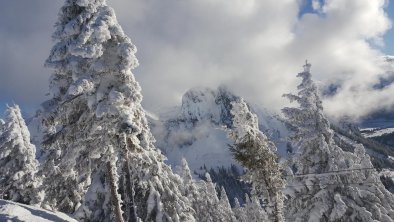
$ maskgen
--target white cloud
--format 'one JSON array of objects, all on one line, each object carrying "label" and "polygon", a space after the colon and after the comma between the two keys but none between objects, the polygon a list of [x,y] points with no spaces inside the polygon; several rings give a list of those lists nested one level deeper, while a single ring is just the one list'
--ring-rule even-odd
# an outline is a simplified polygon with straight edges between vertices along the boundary
[{"label": "white cloud", "polygon": [[312,8],[316,11],[321,12],[322,6],[321,2],[319,1],[321,0],[312,0]]},{"label": "white cloud", "polygon": [[[313,64],[312,71],[316,80],[325,83],[341,83],[337,95],[325,101],[326,111],[334,116],[345,114],[357,116],[363,115],[375,109],[387,107],[394,103],[390,96],[394,87],[388,87],[377,92],[371,88],[385,72],[378,59],[383,55],[377,46],[382,45],[382,35],[392,26],[384,10],[385,0],[327,0],[321,4],[317,1],[313,1],[315,10],[320,14],[305,14],[299,17],[299,6],[303,1],[285,0],[236,0],[232,1],[220,0],[190,0],[186,1],[170,0],[111,0],[107,2],[115,8],[119,21],[139,50],[137,54],[141,65],[134,72],[143,89],[145,108],[156,112],[163,107],[179,104],[182,94],[188,89],[195,86],[209,86],[214,87],[221,84],[227,84],[247,99],[277,110],[288,102],[280,95],[294,90],[297,83],[295,76],[300,70],[305,59],[309,59]],[[38,37],[33,47],[30,37],[19,31],[11,32],[16,38],[12,38],[9,33],[4,37],[5,30],[0,29],[0,38],[6,46],[16,41],[22,46],[24,58],[27,62],[22,64],[15,58],[11,57],[7,64],[3,64],[12,75],[18,75],[18,79],[34,80],[38,76],[47,77],[49,70],[42,71],[46,74],[41,74],[42,64],[47,55],[41,51],[35,56],[36,47],[49,52],[50,43],[41,39],[51,34],[51,27],[45,19],[55,19],[44,12],[36,13],[38,18],[32,18],[30,25],[47,24],[39,32],[32,30],[28,33],[38,33]],[[28,91],[10,87],[4,88],[8,94],[17,94],[21,97],[30,98],[38,104],[42,99],[42,88],[47,89],[47,80]],[[59,3],[51,0],[39,0],[40,10],[50,12],[54,7],[58,7]],[[23,18],[16,15],[1,15],[2,21],[12,23]],[[22,5],[17,9],[24,13],[33,10]],[[4,74],[0,74],[0,87],[4,87]],[[18,80],[7,80],[7,85],[16,84]],[[25,27],[18,22],[17,26]],[[12,5],[17,3],[7,2]]]}]

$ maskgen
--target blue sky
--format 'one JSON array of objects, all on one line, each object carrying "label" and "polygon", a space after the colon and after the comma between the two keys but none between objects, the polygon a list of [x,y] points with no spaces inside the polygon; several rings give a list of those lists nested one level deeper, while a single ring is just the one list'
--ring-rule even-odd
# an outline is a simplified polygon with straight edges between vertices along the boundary
[{"label": "blue sky", "polygon": [[[384,52],[387,54],[394,55],[394,29],[392,28],[385,34],[384,39],[385,45]],[[391,21],[394,21],[394,2],[390,2],[387,7],[386,10],[391,19]]]},{"label": "blue sky", "polygon": [[[300,18],[303,14],[308,13],[316,13],[312,6],[312,0],[308,0],[306,1],[302,1],[300,5],[301,7],[299,12],[299,16]],[[319,1],[322,5],[323,1],[323,0],[319,0]]]},{"label": "blue sky", "polygon": [[[133,72],[141,85],[144,98],[143,105],[148,111],[155,112],[163,108],[180,104],[182,94],[192,87],[200,86],[215,87],[223,83],[248,100],[274,110],[278,110],[288,102],[280,96],[294,89],[297,83],[295,76],[305,59],[309,59],[313,65],[312,70],[315,80],[320,84],[341,83],[338,94],[325,102],[326,111],[331,114],[360,116],[372,111],[389,107],[394,104],[394,87],[389,87],[376,93],[370,86],[376,85],[376,80],[385,76],[384,71],[374,60],[383,54],[394,54],[394,30],[388,30],[388,18],[381,12],[383,0],[327,0],[330,10],[323,16],[316,15],[311,6],[312,0],[299,0],[295,1],[281,0],[233,0],[230,5],[228,0],[191,0],[186,2],[177,0],[127,0],[108,0],[109,4],[114,8],[120,23],[138,49],[137,56],[141,65]],[[44,68],[43,64],[53,44],[50,38],[57,13],[63,1],[45,0],[33,1],[7,1],[0,9],[0,113],[4,110],[5,104],[14,101],[22,107],[25,114],[32,114],[40,103],[49,98],[45,95],[48,90],[48,80],[51,70]],[[370,39],[379,38],[382,31],[387,31],[384,40],[385,46],[377,52],[374,46],[369,45]],[[394,21],[394,3],[390,3],[385,10]],[[299,12],[299,2],[304,2]]]}]

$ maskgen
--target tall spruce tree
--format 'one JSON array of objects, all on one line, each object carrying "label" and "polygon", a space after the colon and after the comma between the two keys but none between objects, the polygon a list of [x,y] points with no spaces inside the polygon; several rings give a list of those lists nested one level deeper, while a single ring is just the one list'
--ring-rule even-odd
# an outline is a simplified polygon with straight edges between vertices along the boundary
[{"label": "tall spruce tree", "polygon": [[292,131],[290,139],[294,152],[289,162],[294,176],[289,178],[286,193],[288,197],[286,204],[286,220],[292,221],[393,221],[394,215],[394,196],[386,190],[380,181],[377,173],[373,168],[371,162],[362,145],[356,145],[354,153],[346,152],[336,145],[333,139],[333,134],[330,125],[323,112],[322,102],[319,96],[317,87],[311,79],[310,64],[306,63],[303,71],[297,75],[303,80],[298,87],[298,95],[288,94],[284,96],[298,103],[300,107],[287,107],[282,110],[286,118],[285,122]]},{"label": "tall spruce tree", "polygon": [[241,206],[238,199],[236,198],[234,199],[235,205],[233,209],[234,215],[235,216],[237,221],[240,222],[246,222],[250,219],[248,219],[248,214],[247,216],[245,208]]},{"label": "tall spruce tree", "polygon": [[270,221],[266,212],[261,206],[260,200],[259,199],[255,197],[251,200],[248,194],[245,194],[245,202],[244,206],[240,206],[240,204],[237,198],[235,198],[235,205],[233,209],[234,214],[237,222],[249,222]]},{"label": "tall spruce tree", "polygon": [[230,205],[226,193],[222,188],[220,199],[216,190],[216,184],[212,180],[209,173],[205,174],[206,181],[200,184],[200,194],[203,200],[202,204],[204,207],[202,212],[201,210],[202,216],[199,221],[210,221],[214,222],[218,221],[223,222],[235,222],[236,220]]},{"label": "tall spruce tree", "polygon": [[195,212],[195,217],[197,221],[212,221],[233,222],[237,221],[232,210],[226,193],[223,187],[220,193],[220,198],[218,197],[216,192],[215,185],[212,181],[208,172],[205,176],[208,181],[195,181],[192,177],[186,159],[183,158],[181,162],[179,173],[182,177],[183,181],[182,193],[191,201],[193,208]]},{"label": "tall spruce tree", "polygon": [[247,220],[245,221],[251,221],[255,222],[262,221],[270,221],[273,219],[269,219],[267,214],[265,210],[261,207],[261,203],[260,199],[256,196],[255,195],[250,198],[248,194],[245,195],[245,200],[244,211],[247,216]]},{"label": "tall spruce tree", "polygon": [[223,221],[234,222],[238,221],[237,220],[232,209],[226,192],[224,188],[225,187],[221,187],[220,194],[220,198],[217,210],[220,212],[221,216],[222,219],[223,217]]},{"label": "tall spruce tree", "polygon": [[6,122],[1,121],[0,126],[0,198],[14,201],[26,204],[37,204],[40,200],[40,195],[37,191],[37,187],[40,186],[40,179],[36,175],[38,164],[37,160],[35,158],[36,153],[35,146],[30,143],[30,134],[22,117],[21,112],[18,106],[14,105],[6,108]]},{"label": "tall spruce tree", "polygon": [[205,205],[206,197],[201,195],[201,186],[205,186],[205,182],[203,181],[195,181],[192,176],[186,159],[182,158],[181,162],[181,166],[179,168],[178,172],[182,179],[183,184],[181,188],[181,190],[182,194],[188,198],[194,211],[194,216],[197,221],[202,221],[205,219],[204,215],[206,214],[207,210],[210,207]]},{"label": "tall spruce tree", "polygon": [[56,42],[45,65],[54,69],[50,82],[51,99],[43,103],[43,146],[45,150],[45,163],[40,172],[44,177],[43,189],[46,193],[42,206],[68,213],[74,213],[75,217],[82,221],[194,221],[189,201],[180,193],[181,179],[171,171],[170,167],[164,164],[164,157],[153,145],[154,140],[149,130],[144,110],[141,106],[141,90],[131,71],[139,64],[135,56],[136,48],[122,30],[116,19],[113,9],[107,6],[105,0],[66,0],[60,11],[53,38]]},{"label": "tall spruce tree", "polygon": [[233,129],[229,130],[230,137],[235,141],[231,148],[236,160],[247,169],[247,173],[243,176],[243,180],[252,184],[252,193],[253,199],[255,198],[264,202],[264,206],[267,211],[270,220],[278,222],[284,220],[283,215],[283,196],[282,191],[284,184],[284,182],[276,153],[276,147],[259,129],[257,116],[250,111],[246,103],[242,99],[238,101],[232,102],[231,114],[233,115]]}]

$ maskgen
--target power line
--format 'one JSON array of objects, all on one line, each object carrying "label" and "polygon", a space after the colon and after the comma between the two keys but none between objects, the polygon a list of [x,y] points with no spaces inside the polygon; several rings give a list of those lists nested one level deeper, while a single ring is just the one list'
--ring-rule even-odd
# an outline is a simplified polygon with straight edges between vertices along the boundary
[{"label": "power line", "polygon": [[[350,185],[365,185],[378,184],[381,182],[356,182],[342,183],[338,182],[340,183],[319,184],[315,184],[309,185],[305,184],[299,185],[287,185],[283,187],[275,187],[268,189],[262,189],[268,191],[274,189],[279,189],[295,187],[309,187],[318,186],[320,190],[321,189],[326,189],[323,187],[327,186]],[[288,175],[286,176],[291,176],[297,178],[305,176],[313,175],[317,176],[322,175],[332,174],[335,175],[335,173],[346,172],[357,171],[368,170],[372,170],[376,169],[372,167],[370,168],[362,168],[348,169],[342,170],[328,171],[323,173],[315,174],[311,173],[307,174],[302,174]]]},{"label": "power line", "polygon": [[376,169],[373,167],[369,167],[371,168],[364,168],[348,169],[342,170],[328,171],[321,173],[312,173],[302,174],[286,175],[288,177],[301,177],[313,175],[317,176],[320,175],[333,174],[342,172],[357,171],[368,170],[372,170]]},{"label": "power line", "polygon": [[319,187],[320,190],[325,189],[327,189],[324,187],[329,186],[348,185],[360,185],[358,186],[365,185],[380,184],[380,182],[353,182],[349,183],[339,183],[321,184],[315,184],[309,185],[305,184],[299,185],[289,185],[282,187],[274,187],[269,189],[265,188],[260,190],[264,190],[268,191],[274,189],[292,188],[297,187],[311,187],[315,186]]},{"label": "power line", "polygon": [[[274,189],[279,189],[295,187],[309,187],[318,186],[320,190],[325,189],[326,189],[325,186],[351,185],[360,185],[358,186],[364,185],[381,184],[381,182],[355,182],[343,183],[339,182],[339,183],[319,184],[315,184],[309,185],[305,184],[299,185],[287,185],[283,187],[274,187],[269,189],[265,188],[260,190],[264,190],[268,191]],[[335,173],[348,172],[356,171],[369,170],[375,170],[374,166],[369,168],[362,168],[348,169],[331,171],[327,171],[322,173],[315,174],[313,173],[303,174],[285,175],[288,177],[293,177],[297,178],[311,175],[315,175],[315,176],[331,174],[335,175]]]},{"label": "power line", "polygon": [[[336,185],[334,186],[341,185],[357,185],[374,184],[379,184],[379,182],[353,182],[349,183],[338,183],[322,184],[315,184],[309,185],[305,184],[301,185],[294,185],[284,186],[287,187],[306,187],[317,186],[321,187],[323,186],[327,186]],[[319,189],[323,189],[325,188],[321,188]],[[281,187],[276,187],[279,188]]]}]

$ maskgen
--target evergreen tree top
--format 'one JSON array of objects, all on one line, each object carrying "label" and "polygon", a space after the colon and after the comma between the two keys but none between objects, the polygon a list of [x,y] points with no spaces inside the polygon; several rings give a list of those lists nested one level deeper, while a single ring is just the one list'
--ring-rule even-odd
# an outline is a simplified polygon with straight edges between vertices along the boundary
[{"label": "evergreen tree top", "polygon": [[292,94],[284,94],[283,96],[287,98],[292,102],[297,102],[300,107],[286,107],[282,109],[282,111],[286,118],[285,122],[298,136],[296,137],[311,138],[323,134],[327,143],[330,143],[332,136],[332,132],[330,128],[330,123],[324,115],[322,101],[321,101],[318,89],[312,78],[310,71],[311,64],[306,61],[303,72],[298,73],[297,77],[302,78],[301,83],[297,86],[298,92],[296,95]]},{"label": "evergreen tree top", "polygon": [[[21,111],[18,105],[14,104],[15,105],[9,106],[7,104],[7,108],[5,114],[5,120],[3,127],[4,132],[8,132],[8,137],[18,139],[18,143],[20,143],[27,147],[32,146],[30,143],[30,134],[24,120],[22,116]],[[2,125],[1,122],[0,125]]]},{"label": "evergreen tree top", "polygon": [[[55,71],[50,80],[50,90],[53,97],[58,98],[66,97],[70,98],[78,96],[83,94],[88,95],[97,92],[97,86],[102,84],[102,88],[119,85],[123,85],[123,91],[130,91],[128,88],[136,88],[132,91],[140,91],[139,85],[135,83],[131,70],[138,66],[138,61],[135,55],[137,49],[131,42],[131,40],[126,36],[118,23],[113,9],[106,5],[106,0],[67,0],[59,13],[58,20],[55,26],[55,31],[52,37],[56,42],[45,64],[48,67],[54,68]],[[141,96],[134,92],[125,96],[137,97],[140,103]],[[112,98],[117,99],[121,98],[119,94],[113,93]]]},{"label": "evergreen tree top", "polygon": [[293,154],[288,162],[290,167],[298,176],[288,179],[289,185],[285,191],[289,197],[286,201],[286,220],[291,221],[390,221],[394,218],[393,197],[383,186],[376,171],[372,169],[370,159],[363,146],[354,141],[354,153],[346,152],[341,149],[333,138],[333,132],[327,119],[324,115],[322,103],[316,86],[312,80],[310,70],[311,65],[307,61],[304,67],[304,71],[298,74],[302,81],[298,88],[297,95],[289,94],[283,95],[292,101],[296,101],[300,107],[287,107],[282,110],[287,119],[285,121],[293,132],[290,138]]},{"label": "evergreen tree top", "polygon": [[35,188],[40,182],[40,180],[34,180],[34,174],[36,173],[38,164],[35,158],[36,151],[35,146],[30,143],[30,134],[21,113],[19,106],[14,105],[12,106],[7,106],[6,113],[6,122],[2,125],[0,124],[0,192],[3,198],[27,204],[39,202],[39,197]]},{"label": "evergreen tree top", "polygon": [[305,62],[305,65],[303,66],[304,70],[305,73],[309,73],[310,72],[311,64],[307,62],[309,61],[307,59]]}]

